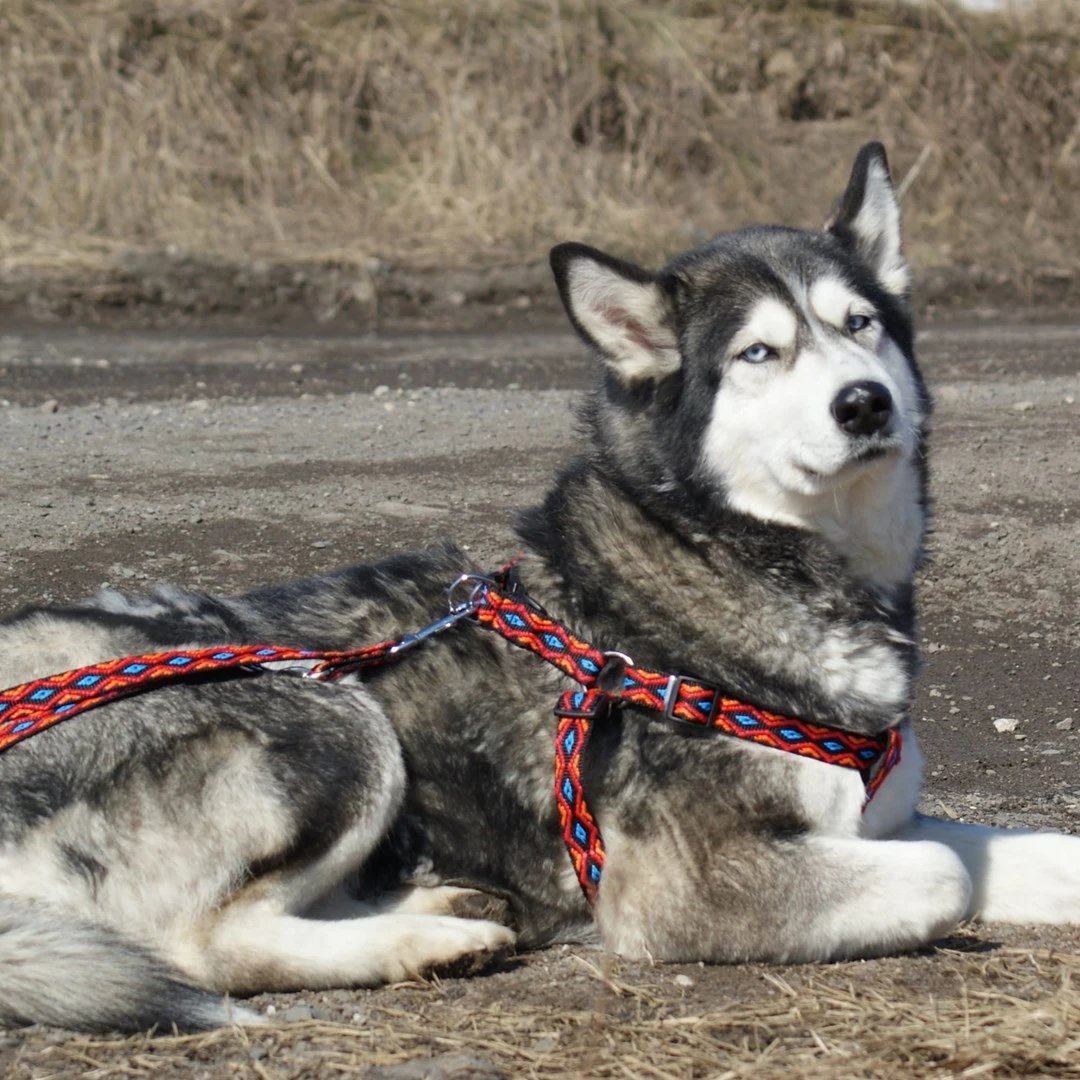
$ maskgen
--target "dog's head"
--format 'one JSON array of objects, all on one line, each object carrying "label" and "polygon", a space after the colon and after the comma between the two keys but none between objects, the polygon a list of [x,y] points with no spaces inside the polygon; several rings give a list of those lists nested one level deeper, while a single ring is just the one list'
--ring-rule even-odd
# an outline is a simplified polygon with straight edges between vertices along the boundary
[{"label": "dog's head", "polygon": [[922,436],[929,403],[914,361],[908,301],[909,276],[901,251],[898,204],[882,146],[872,143],[860,150],[834,219],[820,232],[760,226],[729,233],[675,259],[655,275],[580,244],[563,244],[552,251],[552,264],[564,304],[577,331],[604,361],[605,380],[586,410],[604,463],[644,499],[674,501],[683,513],[700,520],[732,512],[818,531],[849,557],[858,574],[883,586],[909,579],[923,534]]}]

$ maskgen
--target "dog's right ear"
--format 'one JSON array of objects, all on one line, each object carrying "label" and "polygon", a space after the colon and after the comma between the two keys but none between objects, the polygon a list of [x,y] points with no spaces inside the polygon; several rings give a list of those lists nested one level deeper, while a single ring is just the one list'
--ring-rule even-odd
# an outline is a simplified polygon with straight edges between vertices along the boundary
[{"label": "dog's right ear", "polygon": [[551,253],[551,264],[561,297],[572,324],[583,339],[600,353],[608,365],[624,383],[631,384],[650,379],[658,380],[677,371],[681,361],[668,298],[651,273],[582,244],[567,243],[556,246]]},{"label": "dog's right ear", "polygon": [[910,275],[901,247],[899,199],[893,186],[884,146],[874,141],[863,146],[857,154],[848,184],[837,210],[826,229],[855,251],[875,273],[886,290],[898,296],[906,296],[910,287]]}]

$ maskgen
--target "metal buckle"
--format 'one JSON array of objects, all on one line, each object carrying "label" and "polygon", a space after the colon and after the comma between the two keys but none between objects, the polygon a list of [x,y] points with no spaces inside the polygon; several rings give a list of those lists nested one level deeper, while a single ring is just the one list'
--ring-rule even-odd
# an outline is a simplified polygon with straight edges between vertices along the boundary
[{"label": "metal buckle", "polygon": [[[493,579],[484,575],[464,573],[454,580],[447,589],[449,611],[452,615],[462,611],[468,614],[474,613],[477,609],[484,593],[496,584]],[[464,601],[455,601],[455,596],[463,587],[469,583],[473,585]]]},{"label": "metal buckle", "polygon": [[605,663],[595,677],[593,685],[611,697],[617,699],[622,697],[625,688],[626,670],[634,666],[633,659],[626,654],[615,650],[603,651]]},{"label": "metal buckle", "polygon": [[[695,737],[708,737],[716,731],[710,722],[722,697],[722,689],[704,680],[682,675],[673,675],[668,678],[664,693],[664,705],[663,716],[678,733]],[[703,723],[686,720],[673,714],[681,686],[689,681],[713,689],[713,697],[709,712],[709,719]]]}]

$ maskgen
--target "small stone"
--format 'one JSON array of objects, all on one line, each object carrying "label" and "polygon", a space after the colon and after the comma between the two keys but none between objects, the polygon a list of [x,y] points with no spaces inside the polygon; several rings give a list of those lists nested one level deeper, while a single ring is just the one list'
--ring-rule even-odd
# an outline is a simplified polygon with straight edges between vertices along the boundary
[{"label": "small stone", "polygon": [[678,987],[687,988],[694,986],[694,980],[690,977],[684,974],[679,974],[674,977],[673,981]]},{"label": "small stone", "polygon": [[1072,717],[1068,717],[1056,723],[1055,726],[1058,730],[1067,731],[1072,730],[1074,722]]},{"label": "small stone", "polygon": [[1026,412],[1033,411],[1036,407],[1035,402],[1028,400],[1027,400],[1017,402],[1012,405],[1012,410],[1019,412]]},{"label": "small stone", "polygon": [[389,385],[381,384],[374,388],[373,392],[373,396],[378,399],[388,397],[391,391]]},{"label": "small stone", "polygon": [[311,1007],[306,1005],[295,1005],[286,1010],[282,1015],[282,1019],[286,1021],[304,1021],[313,1019],[313,1011]]},{"label": "small stone", "polygon": [[53,414],[59,411],[59,402],[55,399],[50,398],[40,404],[40,411],[47,414]]},{"label": "small stone", "polygon": [[37,496],[32,501],[32,506],[39,508],[51,508],[53,504],[50,496]]},{"label": "small stone", "polygon": [[326,540],[320,540],[312,543],[311,547],[315,549],[322,549],[326,548],[330,546],[331,542]]},{"label": "small stone", "polygon": [[1000,733],[1006,733],[1015,732],[1019,724],[1018,718],[998,718],[993,721],[993,725],[996,731]]}]

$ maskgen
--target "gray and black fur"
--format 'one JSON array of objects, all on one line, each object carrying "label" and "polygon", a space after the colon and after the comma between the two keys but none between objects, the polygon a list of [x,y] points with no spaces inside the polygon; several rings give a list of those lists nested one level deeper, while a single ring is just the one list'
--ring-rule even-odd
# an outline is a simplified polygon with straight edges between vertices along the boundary
[{"label": "gray and black fur", "polygon": [[[920,761],[910,732],[904,760],[865,813],[857,774],[726,738],[684,739],[655,717],[625,708],[595,733],[585,764],[587,790],[609,853],[596,911],[585,904],[563,849],[551,786],[554,701],[567,682],[551,668],[475,625],[460,625],[361,683],[327,685],[281,675],[203,680],[120,702],[48,730],[0,757],[0,1021],[91,1028],[197,1027],[257,1019],[217,995],[383,982],[434,966],[480,963],[507,949],[574,939],[657,960],[784,961],[866,956],[923,945],[968,914],[1064,921],[1080,916],[1080,871],[1056,872],[1065,854],[1078,867],[1072,838],[977,831],[914,816]],[[553,614],[599,647],[630,653],[640,666],[699,675],[762,707],[871,735],[905,723],[917,660],[911,582],[925,531],[927,395],[917,370],[894,193],[880,146],[861,150],[835,220],[823,233],[762,227],[724,235],[651,274],[579,244],[556,247],[551,264],[572,322],[599,359],[600,379],[580,412],[587,450],[560,473],[544,503],[521,516],[524,585]],[[167,646],[247,641],[343,650],[424,625],[444,609],[446,586],[463,572],[485,571],[449,545],[225,599],[165,589],[137,599],[108,592],[75,607],[26,610],[0,626],[0,679],[6,685],[92,661]],[[757,412],[775,414],[785,439],[739,434]]]}]

